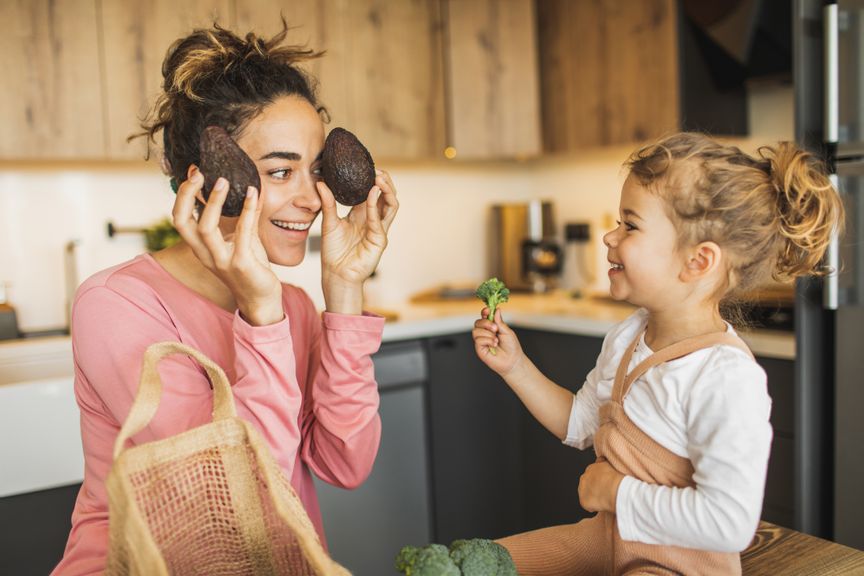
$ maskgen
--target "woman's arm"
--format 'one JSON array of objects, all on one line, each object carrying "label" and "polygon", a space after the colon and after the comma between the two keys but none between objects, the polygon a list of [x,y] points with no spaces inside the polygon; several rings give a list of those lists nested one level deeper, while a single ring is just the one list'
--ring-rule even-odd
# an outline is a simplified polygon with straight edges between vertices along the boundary
[{"label": "woman's arm", "polygon": [[372,469],[380,442],[381,424],[378,413],[379,397],[371,356],[380,346],[384,319],[376,316],[341,315],[325,312],[320,319],[309,301],[308,309],[315,336],[310,348],[307,393],[304,403],[302,418],[302,458],[317,476],[331,484],[348,489],[358,487],[368,476]]}]

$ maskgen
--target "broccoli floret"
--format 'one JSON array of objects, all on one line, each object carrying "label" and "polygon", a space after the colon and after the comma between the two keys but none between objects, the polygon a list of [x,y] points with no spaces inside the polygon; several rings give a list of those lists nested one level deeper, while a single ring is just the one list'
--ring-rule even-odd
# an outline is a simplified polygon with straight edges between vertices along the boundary
[{"label": "broccoli floret", "polygon": [[406,546],[401,549],[395,560],[395,566],[398,571],[406,576],[518,576],[510,554],[504,547],[490,540],[477,538],[478,539],[456,540],[448,548],[440,544],[431,544],[422,547]]},{"label": "broccoli floret", "polygon": [[487,318],[493,321],[495,312],[499,304],[509,301],[510,290],[501,281],[496,278],[491,278],[481,283],[474,294],[485,303],[489,310]]},{"label": "broccoli floret", "polygon": [[468,540],[455,540],[450,547],[450,556],[460,568],[463,576],[517,576],[516,570],[509,553],[504,547],[490,540],[477,538]]},{"label": "broccoli floret", "polygon": [[406,573],[406,570],[414,564],[416,556],[420,548],[408,545],[403,547],[397,555],[395,559],[395,566],[396,570],[402,573]]},{"label": "broccoli floret", "polygon": [[461,576],[460,570],[450,557],[448,548],[440,544],[430,544],[420,548],[409,546],[403,547],[397,556],[395,564],[397,570],[408,576]]}]

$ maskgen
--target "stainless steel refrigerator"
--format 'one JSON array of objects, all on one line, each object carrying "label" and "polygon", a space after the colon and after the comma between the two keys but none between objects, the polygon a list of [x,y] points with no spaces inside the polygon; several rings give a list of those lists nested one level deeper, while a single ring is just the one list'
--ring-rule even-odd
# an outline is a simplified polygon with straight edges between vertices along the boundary
[{"label": "stainless steel refrigerator", "polygon": [[822,280],[799,281],[796,288],[796,401],[795,528],[864,550],[864,246],[861,239],[864,232],[864,0],[793,0],[793,22],[796,137],[799,143],[824,156],[847,209],[846,233],[838,238],[826,258],[828,264],[838,271]]}]

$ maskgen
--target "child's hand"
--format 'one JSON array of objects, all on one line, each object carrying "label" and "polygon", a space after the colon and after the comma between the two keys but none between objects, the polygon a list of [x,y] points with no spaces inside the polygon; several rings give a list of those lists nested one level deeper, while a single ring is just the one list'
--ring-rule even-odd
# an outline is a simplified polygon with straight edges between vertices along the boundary
[{"label": "child's hand", "polygon": [[620,473],[605,460],[601,460],[588,466],[579,481],[578,491],[581,507],[590,512],[599,512],[603,511],[615,513],[618,488],[624,476]]},{"label": "child's hand", "polygon": [[506,376],[516,365],[523,356],[521,346],[515,334],[503,321],[500,309],[496,310],[494,323],[487,319],[488,309],[484,307],[480,319],[476,321],[472,333],[477,355],[484,363],[501,376]]}]

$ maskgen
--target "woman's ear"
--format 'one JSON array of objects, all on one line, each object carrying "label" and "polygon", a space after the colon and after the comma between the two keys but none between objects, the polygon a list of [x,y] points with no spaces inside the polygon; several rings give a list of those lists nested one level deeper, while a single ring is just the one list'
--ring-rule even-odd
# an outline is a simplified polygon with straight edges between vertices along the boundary
[{"label": "woman's ear", "polygon": [[710,276],[720,269],[720,265],[723,257],[720,247],[714,242],[708,241],[699,243],[688,252],[687,259],[684,267],[682,271],[682,281],[689,282],[700,280]]},{"label": "woman's ear", "polygon": [[[196,200],[198,201],[200,210],[204,208],[203,207],[207,202],[203,195],[203,183],[202,188],[197,191],[196,196]],[[187,180],[189,179],[199,170],[197,166],[191,163],[187,170]]]}]

